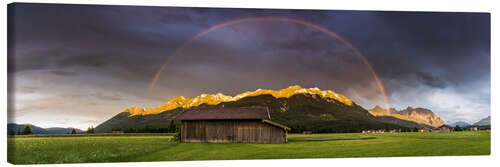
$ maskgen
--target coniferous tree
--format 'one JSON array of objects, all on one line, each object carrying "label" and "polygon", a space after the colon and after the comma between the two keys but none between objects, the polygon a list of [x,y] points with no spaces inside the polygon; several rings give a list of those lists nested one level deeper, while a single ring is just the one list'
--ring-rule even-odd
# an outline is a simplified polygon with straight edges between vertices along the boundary
[{"label": "coniferous tree", "polygon": [[463,129],[458,125],[456,125],[454,129],[454,131],[463,131]]},{"label": "coniferous tree", "polygon": [[76,130],[73,128],[71,132],[71,134],[76,134]]},{"label": "coniferous tree", "polygon": [[32,134],[32,133],[31,129],[29,125],[26,125],[24,129],[23,130],[22,134],[25,135],[27,135]]},{"label": "coniferous tree", "polygon": [[170,123],[167,131],[170,133],[176,132],[175,131],[176,128],[173,120],[172,119]]},{"label": "coniferous tree", "polygon": [[9,132],[9,135],[15,135],[16,134],[14,130],[12,128]]},{"label": "coniferous tree", "polygon": [[21,132],[19,128],[17,130],[17,135],[21,135]]},{"label": "coniferous tree", "polygon": [[94,133],[94,127],[92,126],[88,128],[86,132],[87,133]]},{"label": "coniferous tree", "polygon": [[147,133],[151,133],[152,131],[152,127],[150,125],[146,125],[144,129],[146,130],[144,130],[146,134]]}]

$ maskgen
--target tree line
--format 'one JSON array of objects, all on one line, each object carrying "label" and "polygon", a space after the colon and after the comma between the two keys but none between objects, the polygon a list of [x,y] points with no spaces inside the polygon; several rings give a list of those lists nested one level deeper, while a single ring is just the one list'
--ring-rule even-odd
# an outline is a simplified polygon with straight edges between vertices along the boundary
[{"label": "tree line", "polygon": [[490,130],[491,128],[491,126],[490,125],[482,126],[475,126],[471,125],[463,127],[461,127],[457,125],[454,127],[454,131],[468,131],[471,129],[469,128],[476,127],[478,131],[479,130],[483,131],[486,130]]},{"label": "tree line", "polygon": [[127,129],[115,128],[111,130],[113,131],[122,131],[125,133],[173,133],[177,132],[180,127],[172,121],[171,121],[169,125],[166,127],[162,127],[156,128],[150,125],[145,125],[144,128],[131,128]]},{"label": "tree line", "polygon": [[[31,129],[30,125],[25,125],[22,131],[21,128],[16,128],[17,130],[12,129],[9,131],[8,135],[29,135],[34,134],[34,131]],[[76,129],[72,128],[72,131],[69,133],[66,134],[77,134]]]},{"label": "tree line", "polygon": [[360,133],[364,130],[377,130],[381,129],[390,130],[396,129],[401,132],[418,132],[419,129],[416,127],[402,127],[380,126],[367,126],[367,125],[360,127],[355,126],[351,126],[347,124],[342,124],[344,125],[330,126],[332,125],[327,126],[315,125],[316,126],[310,125],[300,125],[290,126],[291,130],[290,129],[289,133],[302,133],[306,131],[309,131],[313,133]]},{"label": "tree line", "polygon": [[22,132],[20,128],[17,128],[17,132],[13,130],[12,129],[9,133],[9,135],[28,135],[33,134],[33,132],[30,127],[29,125],[25,125],[24,130],[23,128]]}]

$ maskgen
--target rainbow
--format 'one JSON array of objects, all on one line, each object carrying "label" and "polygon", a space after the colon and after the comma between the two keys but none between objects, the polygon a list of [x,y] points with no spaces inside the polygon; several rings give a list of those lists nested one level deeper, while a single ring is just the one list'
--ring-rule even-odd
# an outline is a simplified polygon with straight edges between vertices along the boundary
[{"label": "rainbow", "polygon": [[164,62],[160,68],[155,74],[151,83],[149,87],[150,92],[151,92],[165,67],[168,65],[169,59],[177,55],[185,46],[189,44],[193,41],[206,34],[223,27],[240,23],[254,21],[276,21],[289,22],[304,25],[310,27],[325,33],[328,35],[341,41],[352,49],[356,55],[360,57],[364,64],[366,64],[371,72],[383,97],[386,104],[386,108],[389,110],[391,105],[390,104],[384,88],[380,80],[378,75],[372,66],[368,61],[364,55],[351,43],[336,33],[328,29],[312,23],[307,21],[291,18],[281,17],[267,16],[262,17],[251,17],[232,20],[215,25],[204,30],[198,33],[186,40],[168,56],[166,58]]}]

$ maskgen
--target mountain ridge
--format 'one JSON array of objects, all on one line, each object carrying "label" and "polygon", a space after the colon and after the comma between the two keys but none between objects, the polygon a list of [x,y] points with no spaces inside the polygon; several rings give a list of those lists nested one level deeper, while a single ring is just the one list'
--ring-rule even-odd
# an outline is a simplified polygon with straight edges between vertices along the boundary
[{"label": "mountain ridge", "polygon": [[[172,99],[156,109],[162,111],[155,113],[148,113],[148,109],[133,107],[127,109],[99,125],[95,129],[96,132],[109,132],[114,129],[119,129],[131,131],[150,129],[157,129],[170,127],[174,124],[179,125],[179,122],[174,120],[175,117],[186,109],[207,108],[243,107],[260,106],[268,107],[272,120],[278,123],[291,127],[293,133],[299,133],[303,131],[312,131],[316,133],[353,132],[360,132],[367,129],[399,129],[404,127],[390,123],[380,122],[364,108],[358,105],[343,95],[335,93],[330,90],[321,90],[318,88],[305,88],[295,85],[278,91],[258,89],[252,92],[246,92],[230,98],[220,94],[215,94],[211,95],[203,94],[194,98],[187,98],[180,96]],[[162,110],[166,108],[171,110]]]},{"label": "mountain ridge", "polygon": [[491,116],[487,116],[489,117],[486,117],[473,124],[473,125],[480,126],[484,126],[491,125]]},{"label": "mountain ridge", "polygon": [[422,124],[434,127],[437,127],[442,125],[445,124],[445,121],[428,109],[417,107],[419,108],[413,108],[409,106],[405,109],[397,111],[395,108],[385,109],[377,105],[372,109],[368,110],[370,113],[376,117],[392,117],[397,118],[403,120],[414,122],[418,124]]},{"label": "mountain ridge", "polygon": [[32,124],[25,124],[8,123],[7,126],[7,133],[9,133],[13,130],[16,134],[17,133],[17,129],[20,129],[21,132],[25,127],[26,125],[30,125],[29,126],[34,134],[58,134],[71,133],[72,129],[75,129],[77,133],[81,133],[85,131],[82,130],[77,128],[68,127],[66,128],[60,127],[56,127],[44,128],[36,126]]},{"label": "mountain ridge", "polygon": [[279,90],[274,90],[258,89],[252,92],[248,91],[235,96],[231,96],[225,95],[221,93],[213,94],[202,94],[198,96],[191,98],[187,98],[183,96],[179,96],[172,99],[168,101],[162,105],[158,107],[152,108],[147,108],[131,107],[124,110],[123,112],[127,112],[131,114],[130,116],[141,115],[158,114],[165,111],[172,110],[178,108],[189,108],[198,106],[203,104],[212,105],[216,105],[225,102],[237,101],[246,97],[249,97],[267,94],[271,95],[277,98],[281,98],[283,97],[287,98],[292,96],[296,94],[313,94],[318,95],[325,98],[330,98],[341,102],[347,105],[353,105],[353,101],[341,94],[336,93],[330,90],[321,90],[317,87],[313,88],[304,88],[298,85],[294,85],[287,88]]},{"label": "mountain ridge", "polygon": [[291,127],[294,133],[305,131],[310,131],[323,133],[340,132],[360,132],[361,130],[380,129],[398,128],[429,127],[428,125],[409,121],[390,116],[375,116],[367,110],[352,101],[346,97],[329,90],[321,90],[318,88],[305,88],[295,85],[278,91],[258,89],[252,92],[246,92],[233,97],[220,94],[203,94],[194,98],[188,98],[181,96],[172,99],[157,108],[146,108],[132,107],[125,110],[99,125],[95,129],[96,132],[108,132],[114,129],[119,129],[132,131],[137,130],[142,130],[150,128],[161,128],[170,127],[174,124],[179,125],[179,122],[174,120],[175,117],[186,109],[207,108],[243,107],[260,106],[268,107],[273,121]]},{"label": "mountain ridge", "polygon": [[472,125],[467,122],[463,121],[458,121],[450,124],[449,125],[449,126],[454,127],[458,125],[460,127],[465,127],[470,126]]}]

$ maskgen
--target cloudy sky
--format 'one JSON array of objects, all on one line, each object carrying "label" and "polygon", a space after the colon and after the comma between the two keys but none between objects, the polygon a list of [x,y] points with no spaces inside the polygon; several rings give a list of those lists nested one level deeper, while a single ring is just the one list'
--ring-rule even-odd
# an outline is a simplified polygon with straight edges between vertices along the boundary
[{"label": "cloudy sky", "polygon": [[[11,4],[8,8],[8,22],[9,122],[34,124],[43,127],[75,127],[84,129],[91,125],[95,126],[131,106],[155,107],[176,96],[194,97],[202,93],[221,93],[232,95],[261,88],[266,89],[279,89],[294,85],[327,89],[343,94],[367,109],[376,105],[385,106],[382,94],[370,69],[345,41],[332,37],[312,26],[279,20],[257,21],[247,21],[218,28],[195,39],[178,49],[183,42],[210,27],[232,20],[255,17],[278,17],[307,21],[336,33],[354,45],[366,58],[380,78],[392,107],[402,109],[408,106],[429,108],[448,122],[463,121],[473,123],[490,114],[490,15],[486,13],[454,13],[297,10],[145,7],[30,4]],[[152,91],[147,90],[155,74],[166,60],[168,61]],[[177,55],[170,54],[177,49]]]}]

